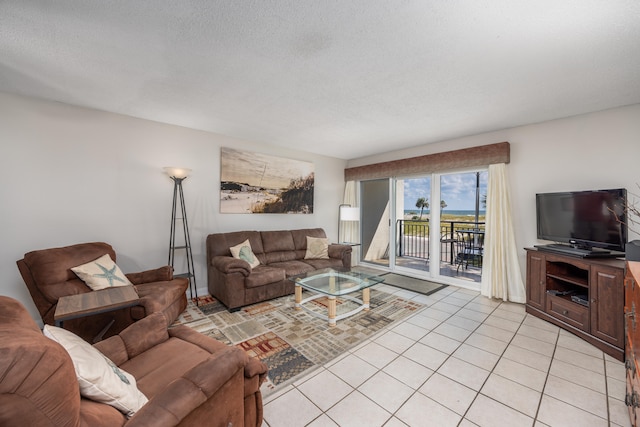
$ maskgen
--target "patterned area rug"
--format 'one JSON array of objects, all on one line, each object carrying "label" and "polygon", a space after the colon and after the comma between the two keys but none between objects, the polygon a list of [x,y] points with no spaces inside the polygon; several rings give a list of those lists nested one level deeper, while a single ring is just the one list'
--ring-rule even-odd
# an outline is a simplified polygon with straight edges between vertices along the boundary
[{"label": "patterned area rug", "polygon": [[[210,296],[198,297],[198,306],[192,301],[174,324],[183,324],[229,345],[233,345],[262,360],[269,368],[268,379],[262,387],[263,395],[268,395],[315,368],[324,364],[398,321],[407,318],[425,307],[421,304],[371,288],[370,310],[361,312],[349,318],[338,320],[336,327],[329,327],[327,321],[316,317],[303,310],[295,310],[294,295],[280,298],[246,307],[234,313],[229,313],[223,305]],[[306,304],[314,312],[326,314],[327,299],[321,297]],[[355,303],[338,299],[337,304],[338,315],[356,307]],[[311,295],[305,292],[303,298]]]}]

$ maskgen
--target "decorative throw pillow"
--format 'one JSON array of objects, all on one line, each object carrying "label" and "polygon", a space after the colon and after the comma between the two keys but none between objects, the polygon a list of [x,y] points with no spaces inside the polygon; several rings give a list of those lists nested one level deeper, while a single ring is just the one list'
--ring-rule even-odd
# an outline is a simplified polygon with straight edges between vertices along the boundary
[{"label": "decorative throw pillow", "polygon": [[237,245],[230,248],[231,253],[234,258],[241,259],[249,263],[252,269],[256,267],[256,266],[260,265],[260,262],[255,255],[252,250],[249,240],[248,239],[241,243]]},{"label": "decorative throw pillow", "polygon": [[107,253],[97,259],[88,263],[75,267],[70,269],[93,290],[98,290],[113,287],[132,285],[131,283]]},{"label": "decorative throw pillow", "polygon": [[329,259],[328,250],[328,238],[316,238],[307,236],[307,249],[305,255],[305,259]]},{"label": "decorative throw pillow", "polygon": [[135,378],[130,374],[120,369],[98,350],[76,335],[63,329],[49,325],[44,325],[44,335],[62,345],[71,357],[76,373],[80,388],[81,395],[92,400],[110,405],[122,412],[128,417],[133,416],[142,406],[148,402],[147,398],[137,387]]}]

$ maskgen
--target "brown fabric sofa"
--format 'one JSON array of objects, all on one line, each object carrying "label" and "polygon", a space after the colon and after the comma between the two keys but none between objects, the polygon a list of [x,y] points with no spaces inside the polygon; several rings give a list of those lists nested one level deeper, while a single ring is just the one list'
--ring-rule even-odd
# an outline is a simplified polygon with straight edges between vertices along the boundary
[{"label": "brown fabric sofa", "polygon": [[[62,296],[84,293],[93,291],[83,281],[78,278],[71,268],[94,260],[107,253],[115,263],[117,255],[111,245],[101,242],[91,242],[62,247],[32,251],[24,255],[23,259],[17,261],[18,268],[44,323],[54,325],[54,316],[58,300]],[[126,309],[65,321],[65,328],[86,340],[91,342],[112,322],[105,335],[106,337],[116,334],[132,323],[154,312],[163,312],[170,323],[174,321],[187,305],[186,292],[189,281],[185,278],[174,278],[172,269],[169,265],[160,268],[137,273],[125,274],[132,283],[141,299],[139,305]]]},{"label": "brown fabric sofa", "polygon": [[[307,247],[307,236],[326,239],[326,234],[322,228],[307,229],[270,231],[245,231],[211,234],[207,236],[206,243],[208,279],[208,289],[211,295],[223,303],[232,311],[247,305],[294,293],[294,284],[287,277],[323,268],[351,268],[352,247],[348,245],[331,244],[328,249],[329,259],[304,259]],[[232,257],[229,248],[243,242],[248,239],[260,265],[252,269],[246,261]]]},{"label": "brown fabric sofa", "polygon": [[81,397],[72,360],[64,348],[43,335],[22,304],[11,298],[0,295],[0,426],[131,426],[259,426],[262,422],[262,400],[259,388],[266,376],[267,367],[238,348],[227,346],[184,325],[167,330],[165,317],[162,312],[155,313],[130,326],[119,334],[94,345],[115,364],[135,377],[138,387],[149,400],[130,420],[111,406]]}]

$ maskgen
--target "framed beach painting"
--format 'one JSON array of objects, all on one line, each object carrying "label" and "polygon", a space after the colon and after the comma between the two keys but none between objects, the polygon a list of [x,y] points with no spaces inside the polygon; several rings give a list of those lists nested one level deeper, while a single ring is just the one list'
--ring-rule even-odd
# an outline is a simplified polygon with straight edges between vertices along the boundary
[{"label": "framed beach painting", "polygon": [[309,214],[313,213],[314,191],[314,163],[223,147],[221,151],[220,213],[282,213]]}]

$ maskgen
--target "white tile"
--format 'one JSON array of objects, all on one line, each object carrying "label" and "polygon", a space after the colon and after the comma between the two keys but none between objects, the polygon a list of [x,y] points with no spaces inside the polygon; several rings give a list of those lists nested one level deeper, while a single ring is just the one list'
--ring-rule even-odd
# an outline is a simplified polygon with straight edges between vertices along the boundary
[{"label": "white tile", "polygon": [[620,401],[624,401],[626,393],[626,380],[620,380],[609,377],[606,377],[608,395],[612,398],[616,399]]},{"label": "white tile", "polygon": [[603,352],[587,342],[563,330],[561,330],[558,341],[558,346],[570,349],[590,355],[594,357],[602,357]]},{"label": "white tile", "polygon": [[544,394],[551,396],[578,408],[592,413],[602,418],[607,418],[607,398],[605,394],[597,392],[593,390],[579,385],[553,375],[549,375],[544,390]]},{"label": "white tile", "polygon": [[554,355],[554,359],[561,361],[592,371],[601,375],[604,375],[605,371],[605,362],[603,357],[595,357],[563,347],[558,346],[555,351]]},{"label": "white tile", "polygon": [[465,342],[467,344],[481,349],[498,355],[502,354],[507,346],[507,343],[478,333],[474,333],[469,336]]},{"label": "white tile", "polygon": [[478,393],[477,392],[465,386],[442,375],[436,373],[418,390],[423,394],[446,407],[461,415],[465,413]]},{"label": "white tile", "polygon": [[464,307],[455,314],[457,316],[466,318],[474,321],[481,322],[488,318],[489,314],[470,309],[468,308],[471,303]]},{"label": "white tile", "polygon": [[499,307],[499,309],[521,314],[526,314],[525,309],[525,304],[520,303],[506,302],[502,302],[502,303]]},{"label": "white tile", "polygon": [[338,425],[325,414],[322,414],[321,416],[317,418],[311,423],[306,426],[307,427],[339,427]]},{"label": "white tile", "polygon": [[549,322],[539,318],[528,313],[523,322],[523,325],[531,326],[546,330],[552,332],[559,332],[560,328],[557,326]]},{"label": "white tile", "polygon": [[504,329],[489,325],[483,324],[477,328],[475,332],[480,334],[485,335],[498,340],[506,342],[510,342],[514,335],[514,332],[509,331]]},{"label": "white tile", "polygon": [[448,304],[454,305],[458,307],[462,307],[467,304],[469,300],[456,297],[454,293],[442,299],[441,301]]},{"label": "white tile", "polygon": [[386,365],[399,355],[398,354],[374,342],[372,342],[356,351],[354,354],[366,361],[372,365],[380,369]]},{"label": "white tile", "polygon": [[445,312],[446,313],[453,314],[457,312],[460,308],[460,307],[455,305],[446,303],[442,300],[429,307],[429,308]]},{"label": "white tile", "polygon": [[426,426],[453,427],[457,426],[462,417],[444,406],[427,397],[420,393],[415,393],[397,412],[395,416],[405,423],[410,426]]},{"label": "white tile", "polygon": [[483,323],[486,325],[492,326],[509,331],[514,333],[518,330],[522,323],[508,320],[497,317],[489,316]]},{"label": "white tile", "polygon": [[499,360],[500,356],[463,343],[453,354],[454,357],[472,364],[487,370],[491,371]]},{"label": "white tile", "polygon": [[509,345],[502,356],[505,358],[514,361],[541,371],[545,373],[549,371],[552,359],[551,357],[542,355],[533,351],[514,345]]},{"label": "white tile", "polygon": [[466,419],[463,419],[458,426],[459,427],[478,427],[478,425]]},{"label": "white tile", "polygon": [[334,364],[326,368],[352,387],[357,387],[378,372],[378,368],[366,362],[353,354],[351,354]]},{"label": "white tile", "polygon": [[626,372],[625,368],[624,363],[616,360],[612,360],[606,359],[606,376],[622,381],[626,381]]},{"label": "white tile", "polygon": [[511,342],[511,344],[539,353],[545,356],[552,356],[555,349],[555,345],[532,338],[522,335],[516,335]]},{"label": "white tile", "polygon": [[495,309],[496,307],[488,305],[478,303],[474,302],[477,300],[475,300],[465,305],[464,309],[466,309],[482,313],[488,315],[492,313]]},{"label": "white tile", "polygon": [[478,391],[480,389],[487,378],[490,372],[486,370],[456,358],[450,358],[436,371],[439,373],[472,389]]},{"label": "white tile", "polygon": [[434,371],[422,365],[403,356],[402,356],[395,359],[383,369],[383,371],[407,385],[413,389],[417,389],[432,375]]},{"label": "white tile", "polygon": [[393,331],[389,331],[385,333],[374,339],[374,342],[379,344],[383,346],[388,349],[400,354],[409,348],[415,341],[400,334]]},{"label": "white tile", "polygon": [[424,344],[416,343],[402,355],[434,371],[438,369],[442,363],[446,360],[448,356],[447,354],[425,345]]},{"label": "white tile", "polygon": [[415,341],[419,340],[427,334],[431,330],[426,328],[413,324],[409,322],[403,322],[393,328],[392,331],[400,334]]},{"label": "white tile", "polygon": [[263,411],[265,421],[272,427],[299,427],[307,424],[317,417],[321,415],[321,410],[316,406],[299,391],[297,389],[293,389],[278,398],[264,405]]},{"label": "white tile", "polygon": [[[325,411],[354,390],[351,386],[339,378],[331,372],[326,370],[298,386],[298,390],[302,392],[305,396],[323,411]],[[332,390],[328,394],[327,390]]]},{"label": "white tile", "polygon": [[589,388],[600,393],[606,393],[606,385],[605,376],[572,364],[570,364],[554,358],[550,370],[550,374],[582,386]]},{"label": "white tile", "polygon": [[416,391],[381,370],[357,389],[359,391],[389,412],[393,413]]},{"label": "white tile", "polygon": [[438,309],[433,306],[431,306],[424,310],[419,313],[418,312],[418,316],[421,316],[434,319],[437,320],[443,321],[450,317],[451,315],[452,314]]},{"label": "white tile", "polygon": [[473,331],[481,325],[481,322],[464,317],[459,315],[459,312],[454,315],[445,321],[444,323],[448,324],[471,331]]},{"label": "white tile", "polygon": [[408,427],[408,426],[397,418],[396,417],[392,417],[388,422],[384,424],[384,427]]},{"label": "white tile", "polygon": [[537,418],[541,422],[553,427],[557,426],[562,427],[608,427],[608,423],[606,419],[601,418],[593,414],[574,407],[547,395],[543,395],[540,406]]},{"label": "white tile", "polygon": [[465,418],[481,427],[525,427],[533,425],[533,418],[527,416],[511,408],[485,396],[480,393],[465,416]]},{"label": "white tile", "polygon": [[506,378],[528,387],[540,392],[543,390],[546,380],[547,374],[543,372],[530,367],[508,359],[502,358],[495,367],[493,373],[500,375]]},{"label": "white tile", "polygon": [[555,345],[558,338],[558,332],[556,331],[554,332],[523,324],[519,329],[517,333],[523,335],[549,343]]},{"label": "white tile", "polygon": [[504,309],[500,306],[493,311],[491,315],[493,317],[497,317],[508,320],[516,322],[521,322],[524,320],[525,314],[524,312],[520,313]]},{"label": "white tile", "polygon": [[[412,317],[406,321],[406,322],[419,327],[429,330],[429,331],[435,328],[441,324],[443,320],[435,319],[431,317],[421,316],[423,315],[419,314]],[[448,314],[441,312],[435,311],[433,312],[441,313],[445,314],[448,318]]]},{"label": "white tile", "polygon": [[449,354],[453,353],[461,344],[461,342],[447,337],[435,332],[431,332],[419,341],[420,343],[424,344],[441,351],[444,353]]},{"label": "white tile", "polygon": [[435,327],[434,331],[440,334],[461,342],[467,339],[467,338],[472,332],[469,330],[458,327],[448,323],[444,322],[436,328]]},{"label": "white tile", "polygon": [[491,374],[481,390],[481,393],[509,407],[517,410],[533,418],[536,414],[541,397],[541,393],[496,374]]},{"label": "white tile", "polygon": [[[384,425],[391,416],[388,412],[358,391],[355,391],[339,402],[326,413],[332,420],[342,427],[354,427],[369,426],[374,427]],[[300,423],[298,426],[304,425]]]},{"label": "white tile", "polygon": [[618,399],[608,398],[609,407],[609,411],[610,417],[611,422],[619,426],[627,427],[631,427],[631,422],[628,408],[623,401],[617,400]]}]

